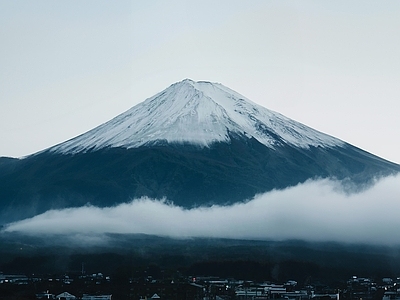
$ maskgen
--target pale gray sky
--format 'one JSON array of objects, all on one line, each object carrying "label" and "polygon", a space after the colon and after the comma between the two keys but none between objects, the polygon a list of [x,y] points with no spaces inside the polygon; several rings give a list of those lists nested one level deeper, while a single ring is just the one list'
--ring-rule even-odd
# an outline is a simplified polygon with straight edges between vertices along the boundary
[{"label": "pale gray sky", "polygon": [[232,1],[56,1],[0,0],[0,156],[18,157],[33,153],[76,136],[110,119],[172,84],[185,78],[219,82],[233,89],[261,105],[392,161],[400,163],[400,121],[399,117],[400,81],[400,1]]}]

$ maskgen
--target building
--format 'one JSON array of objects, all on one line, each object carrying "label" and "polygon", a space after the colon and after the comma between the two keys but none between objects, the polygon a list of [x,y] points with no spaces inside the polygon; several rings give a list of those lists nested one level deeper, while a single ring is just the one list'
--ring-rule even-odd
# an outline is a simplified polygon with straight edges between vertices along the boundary
[{"label": "building", "polygon": [[75,300],[76,298],[75,296],[67,292],[64,292],[56,296],[56,299],[59,300]]},{"label": "building", "polygon": [[82,300],[111,300],[112,295],[90,295],[84,294],[81,299]]}]

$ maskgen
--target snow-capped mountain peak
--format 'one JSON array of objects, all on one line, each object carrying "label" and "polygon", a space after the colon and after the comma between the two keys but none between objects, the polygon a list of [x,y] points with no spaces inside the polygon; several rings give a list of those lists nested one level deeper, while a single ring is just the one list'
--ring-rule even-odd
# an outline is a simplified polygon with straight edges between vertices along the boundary
[{"label": "snow-capped mountain peak", "polygon": [[254,103],[238,93],[218,83],[213,83],[186,79],[172,85],[166,89],[107,122],[77,137],[48,149],[51,151],[63,153],[74,153],[110,147],[132,148],[164,142],[173,143],[192,144],[207,147],[216,142],[229,142],[233,134],[249,138],[253,137],[266,146],[272,148],[285,144],[303,148],[314,146],[332,147],[344,144],[342,141],[322,133]]}]

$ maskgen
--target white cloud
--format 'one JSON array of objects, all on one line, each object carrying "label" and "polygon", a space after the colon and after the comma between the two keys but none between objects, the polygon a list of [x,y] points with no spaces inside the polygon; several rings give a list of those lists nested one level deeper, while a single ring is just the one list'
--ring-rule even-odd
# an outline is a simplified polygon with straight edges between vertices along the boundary
[{"label": "white cloud", "polygon": [[362,192],[349,195],[344,192],[340,182],[329,180],[310,181],[288,189],[273,191],[257,196],[251,201],[230,206],[217,206],[196,208],[187,210],[168,203],[144,198],[136,199],[131,202],[113,207],[101,208],[90,206],[59,210],[51,210],[35,217],[7,225],[4,230],[8,232],[19,232],[27,234],[70,234],[74,236],[94,236],[106,233],[140,233],[167,236],[178,238],[195,237],[212,237],[277,240],[298,239],[313,241],[333,241],[355,243],[367,243],[392,245],[400,243],[399,219],[400,203],[398,197],[400,190],[400,176],[392,176],[380,180],[372,187]]}]

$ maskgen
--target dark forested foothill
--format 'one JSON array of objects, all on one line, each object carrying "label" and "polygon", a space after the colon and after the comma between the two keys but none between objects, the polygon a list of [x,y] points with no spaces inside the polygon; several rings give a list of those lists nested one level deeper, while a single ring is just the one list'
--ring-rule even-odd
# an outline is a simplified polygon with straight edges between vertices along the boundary
[{"label": "dark forested foothill", "polygon": [[292,279],[304,283],[309,277],[328,282],[334,281],[338,278],[346,278],[355,274],[380,277],[398,277],[400,268],[400,248],[379,246],[354,245],[334,243],[315,243],[295,241],[278,242],[219,239],[174,239],[142,235],[111,235],[107,245],[95,246],[82,246],[70,244],[60,245],[62,237],[53,237],[53,245],[49,237],[37,238],[3,234],[0,243],[0,272],[14,274],[80,272],[83,266],[88,273],[105,272],[122,279],[131,277],[132,273],[139,272],[152,268],[152,274],[160,276],[161,272],[179,272],[185,275],[192,275],[230,277],[261,281],[265,280],[284,281]]}]

